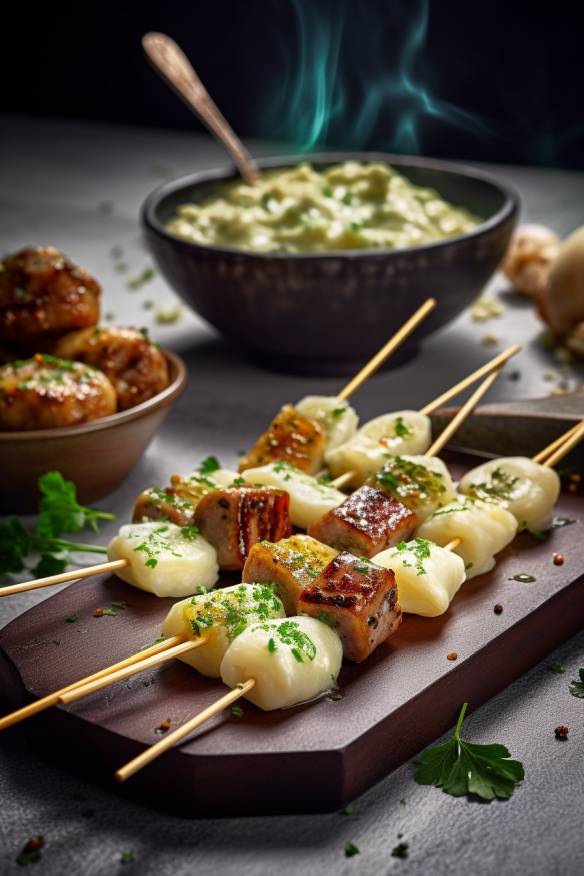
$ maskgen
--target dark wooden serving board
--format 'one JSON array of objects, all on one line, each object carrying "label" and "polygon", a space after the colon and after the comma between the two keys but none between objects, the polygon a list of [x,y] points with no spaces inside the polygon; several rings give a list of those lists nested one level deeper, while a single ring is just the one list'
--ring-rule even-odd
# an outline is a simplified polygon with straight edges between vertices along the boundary
[{"label": "dark wooden serving board", "polygon": [[[582,498],[563,495],[557,509],[558,516],[576,519],[574,524],[555,529],[545,543],[523,534],[501,555],[493,572],[464,584],[446,615],[433,620],[407,616],[399,632],[360,666],[345,665],[340,676],[341,700],[324,699],[302,707],[266,714],[244,701],[242,719],[225,712],[133,778],[119,792],[137,795],[145,803],[194,815],[323,811],[343,806],[435,739],[454,723],[462,701],[475,709],[584,625],[584,533],[581,521]],[[73,584],[13,621],[0,635],[1,711],[5,712],[120,659],[155,639],[171,601],[158,599],[129,587],[110,575]],[[175,728],[226,690],[219,682],[201,677],[185,665],[175,662],[101,691],[64,709],[50,710],[7,733],[31,732],[38,744],[68,765],[114,785],[112,771],[159,738],[155,729],[167,718]],[[124,600],[128,607],[113,617],[94,618],[93,609],[109,606],[112,600]],[[530,573],[537,580],[528,584],[511,580],[516,573]],[[557,550],[565,555],[565,564],[556,567],[551,558]],[[505,607],[501,615],[494,614],[492,606],[499,601]],[[458,456],[457,466],[461,471],[470,461]],[[459,653],[457,661],[447,661],[448,652]],[[72,614],[80,618],[73,624],[65,620]]]}]

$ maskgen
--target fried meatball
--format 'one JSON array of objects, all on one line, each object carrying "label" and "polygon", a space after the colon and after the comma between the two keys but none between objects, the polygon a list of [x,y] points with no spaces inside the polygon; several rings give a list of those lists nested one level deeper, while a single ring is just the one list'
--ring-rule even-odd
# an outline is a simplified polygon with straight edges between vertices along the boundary
[{"label": "fried meatball", "polygon": [[19,349],[29,355],[39,350],[39,344],[66,332],[95,325],[99,318],[99,306],[100,286],[93,277],[67,259],[63,254],[53,247],[24,248],[14,255],[6,257],[0,264],[0,344]]},{"label": "fried meatball", "polygon": [[151,398],[168,386],[169,380],[168,369],[165,357],[155,345],[139,330],[131,328],[98,327],[71,333],[59,339],[53,349],[55,355],[91,364],[103,371],[114,385],[118,400],[118,409],[123,410],[132,407]]},{"label": "fried meatball", "polygon": [[36,354],[33,358],[14,362],[0,367],[0,430],[8,431],[40,429],[75,425],[112,414],[116,411],[116,397],[114,388],[110,381],[101,371],[85,364],[64,360],[45,354]]}]

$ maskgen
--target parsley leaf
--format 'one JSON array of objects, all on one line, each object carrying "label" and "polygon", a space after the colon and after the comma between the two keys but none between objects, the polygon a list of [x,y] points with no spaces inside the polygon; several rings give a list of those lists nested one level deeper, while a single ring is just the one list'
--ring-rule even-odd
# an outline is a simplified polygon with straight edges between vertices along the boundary
[{"label": "parsley leaf", "polygon": [[579,680],[573,680],[570,682],[569,689],[570,693],[575,697],[584,699],[584,668],[579,669]]},{"label": "parsley leaf", "polygon": [[473,795],[489,802],[495,798],[506,799],[512,796],[516,783],[524,779],[524,769],[520,762],[510,759],[510,754],[506,747],[500,744],[478,744],[466,742],[461,739],[460,732],[468,705],[466,702],[461,709],[452,739],[445,743],[427,748],[421,753],[420,764],[415,774],[415,779],[418,784],[439,786],[447,793],[453,796]]},{"label": "parsley leaf", "polygon": [[198,468],[198,472],[203,475],[207,475],[212,473],[220,469],[221,467],[219,460],[214,456],[209,456],[204,459],[201,463]]},{"label": "parsley leaf", "polygon": [[90,527],[94,532],[98,532],[98,521],[102,519],[111,520],[115,518],[113,514],[102,512],[80,505],[77,501],[76,488],[74,482],[65,480],[59,471],[48,471],[39,478],[38,484],[42,497],[40,501],[40,510],[36,530],[39,535],[58,537],[63,533],[75,533],[80,531],[86,526]]}]

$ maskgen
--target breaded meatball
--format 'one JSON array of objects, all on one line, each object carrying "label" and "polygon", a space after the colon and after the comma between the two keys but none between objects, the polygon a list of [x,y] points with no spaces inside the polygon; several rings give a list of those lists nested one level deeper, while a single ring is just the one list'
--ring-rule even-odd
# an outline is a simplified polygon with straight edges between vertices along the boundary
[{"label": "breaded meatball", "polygon": [[60,359],[47,354],[36,354],[33,358],[14,362],[0,367],[0,430],[6,431],[29,430],[75,425],[112,414],[116,411],[116,397],[114,388],[109,379],[99,370],[85,364]]},{"label": "breaded meatball", "polygon": [[59,339],[53,348],[55,355],[91,364],[103,371],[114,385],[118,400],[118,409],[123,410],[132,407],[154,396],[168,386],[169,380],[168,369],[165,357],[155,345],[139,330],[131,328],[97,327],[71,333]]},{"label": "breaded meatball", "polygon": [[99,306],[100,286],[93,277],[67,259],[63,254],[53,247],[24,248],[14,255],[5,257],[0,264],[0,344],[26,351],[27,355],[38,350],[39,344],[45,340],[73,330],[95,325],[99,318]]}]

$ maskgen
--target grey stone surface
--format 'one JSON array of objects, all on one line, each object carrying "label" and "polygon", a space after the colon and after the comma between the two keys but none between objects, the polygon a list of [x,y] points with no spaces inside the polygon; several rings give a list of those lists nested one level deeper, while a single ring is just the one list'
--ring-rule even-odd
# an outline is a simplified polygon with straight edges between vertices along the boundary
[{"label": "grey stone surface", "polygon": [[[583,789],[584,703],[568,695],[568,681],[584,663],[584,632],[467,719],[466,734],[475,741],[502,741],[526,766],[526,780],[509,802],[488,805],[449,797],[435,789],[416,786],[410,762],[355,802],[354,814],[213,820],[183,820],[159,814],[145,802],[141,806],[121,798],[115,788],[91,786],[32,752],[16,730],[1,739],[0,873],[21,873],[14,857],[30,835],[43,834],[47,842],[41,862],[32,866],[35,873],[108,874],[117,872],[182,876],[186,874],[406,873],[419,874],[579,874],[584,872]],[[132,293],[125,283],[151,263],[141,241],[137,212],[143,197],[163,178],[224,162],[221,150],[205,138],[178,133],[9,118],[3,119],[0,147],[0,234],[4,251],[39,242],[57,245],[98,276],[104,287],[104,311],[114,313],[116,322],[150,326],[154,338],[181,353],[189,364],[189,387],[128,482],[99,505],[126,517],[136,494],[146,483],[164,483],[172,472],[186,470],[208,453],[216,453],[227,465],[250,443],[283,400],[294,399],[310,391],[334,392],[340,382],[272,374],[256,367],[225,344],[198,317],[186,312],[177,324],[161,327],[154,318],[157,307],[173,305],[176,299],[159,277]],[[513,398],[548,394],[554,382],[544,377],[557,366],[537,340],[541,327],[529,306],[512,296],[498,277],[489,290],[505,304],[504,316],[486,323],[474,323],[467,313],[425,343],[422,357],[372,380],[355,400],[363,419],[389,409],[422,404],[492,353],[480,342],[486,333],[496,335],[499,349],[516,339],[527,345],[517,362],[520,380],[499,380],[490,398]],[[488,169],[518,187],[524,202],[524,218],[547,222],[563,234],[584,222],[584,174],[497,166]],[[0,621],[2,625],[50,594],[38,592],[0,601]],[[390,856],[400,833],[410,847],[407,861]],[[117,273],[110,250],[121,245],[128,272]],[[552,729],[561,722],[571,727],[568,742],[556,742]],[[552,673],[550,663],[560,657],[567,665],[566,675]],[[342,849],[351,840],[362,853],[347,860]],[[119,859],[123,850],[133,849],[136,863],[123,865]],[[580,377],[576,369],[566,374],[573,383]],[[103,529],[103,539],[115,528]],[[256,153],[271,151],[259,145]]]}]

